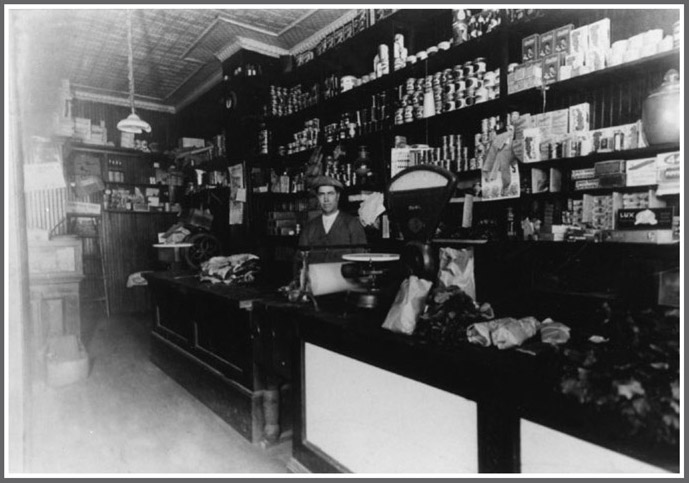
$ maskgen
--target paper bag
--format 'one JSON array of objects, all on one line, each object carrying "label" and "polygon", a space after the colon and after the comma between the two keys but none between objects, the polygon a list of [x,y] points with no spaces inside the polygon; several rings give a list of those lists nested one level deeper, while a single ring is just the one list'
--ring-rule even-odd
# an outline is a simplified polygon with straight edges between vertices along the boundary
[{"label": "paper bag", "polygon": [[382,327],[389,330],[410,335],[414,332],[416,326],[416,322],[424,307],[426,298],[431,288],[432,282],[417,277],[413,275],[403,281],[392,305],[387,315]]},{"label": "paper bag", "polygon": [[446,247],[440,248],[438,280],[446,287],[458,286],[473,299],[476,300],[476,292],[474,274],[474,253],[473,248],[461,249],[456,249]]}]

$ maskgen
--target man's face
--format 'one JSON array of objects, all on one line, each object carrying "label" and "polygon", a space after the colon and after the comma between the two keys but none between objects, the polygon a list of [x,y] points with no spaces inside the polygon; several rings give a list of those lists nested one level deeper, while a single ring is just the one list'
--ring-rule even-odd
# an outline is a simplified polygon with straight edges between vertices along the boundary
[{"label": "man's face", "polygon": [[334,213],[338,208],[339,198],[340,194],[334,187],[330,186],[320,186],[317,191],[319,204],[323,214],[328,215]]}]

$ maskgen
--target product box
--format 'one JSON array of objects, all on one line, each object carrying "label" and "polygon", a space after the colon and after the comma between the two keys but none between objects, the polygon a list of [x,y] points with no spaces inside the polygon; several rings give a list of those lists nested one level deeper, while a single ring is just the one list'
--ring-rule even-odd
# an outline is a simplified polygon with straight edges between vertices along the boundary
[{"label": "product box", "polygon": [[589,49],[589,27],[590,26],[586,25],[575,29],[570,30],[570,54],[581,56],[585,56],[586,51]]},{"label": "product box", "polygon": [[626,172],[627,178],[626,182],[627,186],[638,186],[653,185],[657,183],[657,177],[656,158],[644,158],[642,159],[626,160]]},{"label": "product box", "polygon": [[589,123],[590,103],[582,103],[575,105],[569,107],[569,132],[572,133],[589,131]]},{"label": "product box", "polygon": [[605,52],[610,49],[610,18],[605,18],[593,23],[588,26],[588,43],[589,49],[599,50]]},{"label": "product box", "polygon": [[[604,69],[606,66],[606,56],[607,50],[597,49],[589,49],[586,53],[585,64],[587,71],[595,71]],[[580,75],[589,72],[581,72],[580,70]]]},{"label": "product box", "polygon": [[634,230],[647,229],[662,230],[666,229],[672,231],[674,211],[670,206],[669,208],[655,208],[633,209],[621,209],[617,211],[617,221],[616,226],[618,230]]},{"label": "product box", "polygon": [[537,56],[539,35],[538,34],[534,34],[529,36],[522,39],[522,62],[528,62],[536,60]]},{"label": "product box", "polygon": [[541,136],[541,130],[538,128],[528,128],[523,130],[523,162],[527,163],[532,162],[536,162],[541,160],[540,152]]},{"label": "product box", "polygon": [[558,76],[560,64],[560,55],[556,53],[543,57],[543,61],[542,80],[544,85],[551,84],[560,80]]},{"label": "product box", "polygon": [[538,42],[538,58],[544,58],[549,56],[555,53],[555,31],[551,30],[540,35]]},{"label": "product box", "polygon": [[573,27],[572,23],[564,26],[560,27],[555,30],[555,52],[569,54],[570,52],[570,37]]},{"label": "product box", "polygon": [[561,109],[557,110],[551,111],[551,133],[554,135],[564,135],[568,134],[569,130],[569,109]]},{"label": "product box", "polygon": [[576,169],[571,171],[571,180],[583,180],[588,179],[595,178],[595,172],[594,168],[586,168],[582,169]]},{"label": "product box", "polygon": [[625,160],[610,160],[608,161],[602,161],[594,163],[594,170],[596,177],[612,174],[625,174]]},{"label": "product box", "polygon": [[198,138],[191,138],[183,137],[178,139],[178,148],[201,148],[205,147],[205,140]]},{"label": "product box", "polygon": [[598,177],[600,188],[613,188],[622,187],[626,186],[626,175],[623,173],[612,173],[610,174],[602,175]]},{"label": "product box", "polygon": [[610,127],[608,128],[598,129],[591,131],[592,141],[593,145],[592,146],[593,151],[598,153],[611,152],[614,150],[614,143],[615,127]]},{"label": "product box", "polygon": [[680,188],[680,180],[681,158],[679,152],[671,152],[657,155],[656,160],[657,178],[658,188],[657,193],[659,196],[671,194],[679,194]]},{"label": "product box", "polygon": [[574,189],[578,191],[583,190],[593,189],[600,188],[600,180],[596,178],[591,179],[579,180],[575,181]]},{"label": "product box", "polygon": [[559,169],[551,167],[549,173],[550,177],[549,184],[549,191],[553,193],[562,192],[562,171]]}]

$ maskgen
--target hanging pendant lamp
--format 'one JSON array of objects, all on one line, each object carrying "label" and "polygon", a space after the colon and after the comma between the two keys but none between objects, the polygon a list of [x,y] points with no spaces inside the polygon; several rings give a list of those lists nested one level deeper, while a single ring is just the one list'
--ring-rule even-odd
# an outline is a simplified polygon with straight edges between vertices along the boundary
[{"label": "hanging pendant lamp", "polygon": [[127,10],[127,24],[128,34],[127,38],[128,42],[128,69],[129,91],[129,98],[131,109],[131,114],[126,118],[120,121],[117,125],[118,130],[128,133],[140,134],[140,133],[144,132],[151,133],[151,126],[146,122],[140,119],[138,115],[135,113],[134,98],[134,84],[133,61],[132,34],[131,10]]}]

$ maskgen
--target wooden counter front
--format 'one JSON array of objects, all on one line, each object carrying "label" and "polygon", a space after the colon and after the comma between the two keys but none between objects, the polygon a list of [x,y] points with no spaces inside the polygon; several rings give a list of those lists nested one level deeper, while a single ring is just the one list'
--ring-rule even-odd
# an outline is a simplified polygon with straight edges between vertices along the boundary
[{"label": "wooden counter front", "polygon": [[[295,408],[292,469],[316,472],[397,472],[413,472],[414,466],[388,455],[388,464],[375,465],[371,458],[352,449],[383,432],[394,433],[398,427],[416,426],[396,424],[384,428],[379,420],[361,419],[356,439],[346,435],[323,436],[317,427],[325,420],[345,419],[351,416],[349,408],[359,400],[367,401],[358,414],[374,413],[382,406],[384,419],[401,422],[414,418],[467,430],[467,425],[455,418],[471,419],[475,429],[465,434],[477,437],[468,447],[465,439],[446,434],[447,441],[454,441],[456,458],[476,454],[476,462],[464,461],[448,468],[460,468],[455,472],[547,472],[553,461],[534,464],[533,451],[543,451],[545,445],[578,447],[589,459],[579,459],[576,453],[560,455],[560,469],[551,472],[574,472],[578,471],[646,473],[679,470],[679,448],[659,445],[653,448],[642,440],[623,436],[619,418],[609,418],[565,398],[552,389],[559,375],[558,354],[554,351],[544,351],[535,356],[514,350],[484,348],[467,343],[451,349],[423,342],[419,338],[392,333],[381,328],[384,315],[349,308],[335,297],[319,301],[321,310],[316,312],[311,305],[294,305],[276,298],[256,302],[256,309],[279,325],[295,330],[290,354]],[[429,398],[455,400],[457,414],[439,423],[426,411],[433,407]],[[311,409],[319,421],[309,420],[309,401],[326,401],[334,407],[331,412]],[[380,444],[370,447],[369,453],[378,452],[378,461],[383,462],[386,456]],[[305,386],[317,380],[312,374],[321,374],[321,384],[315,391]],[[325,365],[343,369],[330,372],[321,370]],[[379,392],[380,398],[367,399],[370,392]],[[413,441],[421,447],[434,441]],[[358,374],[353,380],[347,376],[350,370]],[[350,457],[350,464],[341,460],[340,455]],[[366,380],[378,381],[378,386],[370,386]],[[347,387],[346,391],[338,393],[338,387]],[[340,454],[330,454],[325,446]],[[320,440],[310,439],[318,432]],[[333,397],[321,397],[330,391]],[[417,391],[406,395],[402,390]],[[422,424],[416,431],[425,432]],[[416,387],[405,381],[420,383]],[[413,395],[426,395],[420,400]],[[390,389],[399,382],[399,389]]]},{"label": "wooden counter front", "polygon": [[261,350],[256,338],[256,331],[252,324],[252,304],[256,299],[271,292],[268,288],[201,283],[194,272],[167,272],[145,273],[153,297],[154,315],[151,345],[151,360],[253,443],[263,441],[265,421],[263,407],[266,384],[257,364]]}]

